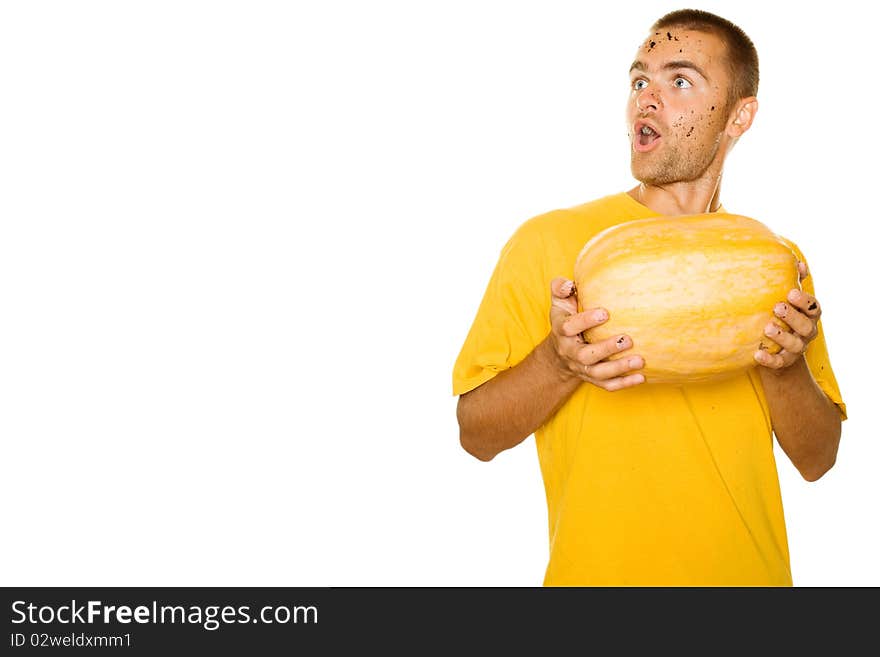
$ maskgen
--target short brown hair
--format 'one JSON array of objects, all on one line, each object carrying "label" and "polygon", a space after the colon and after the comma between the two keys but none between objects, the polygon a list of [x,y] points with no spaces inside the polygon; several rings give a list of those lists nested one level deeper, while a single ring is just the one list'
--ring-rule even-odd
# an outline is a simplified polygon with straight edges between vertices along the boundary
[{"label": "short brown hair", "polygon": [[651,30],[658,30],[673,27],[710,33],[719,37],[726,45],[728,69],[730,73],[732,82],[728,92],[726,111],[730,111],[739,99],[757,95],[759,76],[758,56],[754,44],[741,28],[726,19],[705,11],[693,9],[684,9],[668,13],[655,22]]}]

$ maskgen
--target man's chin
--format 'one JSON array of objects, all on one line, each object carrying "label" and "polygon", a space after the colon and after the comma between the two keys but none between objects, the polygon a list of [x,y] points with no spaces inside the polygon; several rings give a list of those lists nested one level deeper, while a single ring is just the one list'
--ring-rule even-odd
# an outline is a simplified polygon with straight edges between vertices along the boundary
[{"label": "man's chin", "polygon": [[642,166],[637,166],[634,161],[631,165],[631,173],[634,179],[646,185],[656,186],[669,184],[680,180],[680,176],[668,168],[657,172],[657,167],[651,167],[650,170]]},{"label": "man's chin", "polygon": [[656,172],[648,170],[645,166],[639,166],[644,163],[637,163],[634,157],[631,161],[631,173],[634,179],[642,183],[649,184],[653,184],[657,178]]},{"label": "man's chin", "polygon": [[662,177],[634,170],[632,170],[632,175],[634,179],[643,184],[655,186],[668,183],[663,177]]}]

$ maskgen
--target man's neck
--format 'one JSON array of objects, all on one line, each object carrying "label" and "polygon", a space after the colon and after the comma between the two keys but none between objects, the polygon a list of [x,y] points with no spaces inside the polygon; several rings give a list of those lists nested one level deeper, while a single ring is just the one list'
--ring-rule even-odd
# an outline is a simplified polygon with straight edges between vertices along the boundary
[{"label": "man's neck", "polygon": [[710,183],[703,181],[673,183],[669,185],[658,186],[642,183],[627,192],[633,199],[661,215],[671,216],[699,214],[717,211],[720,206],[720,178]]}]

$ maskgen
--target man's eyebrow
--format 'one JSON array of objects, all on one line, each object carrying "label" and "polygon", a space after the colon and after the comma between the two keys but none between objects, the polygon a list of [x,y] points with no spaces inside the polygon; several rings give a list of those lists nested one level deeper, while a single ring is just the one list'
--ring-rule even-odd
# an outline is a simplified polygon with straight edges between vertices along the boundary
[{"label": "man's eyebrow", "polygon": [[[697,65],[693,62],[688,60],[675,60],[665,63],[661,68],[661,70],[677,69],[686,68],[691,69],[695,71],[707,80],[709,79],[705,72]],[[631,74],[633,70],[647,71],[644,63],[640,60],[635,60],[632,64],[629,71]]]}]

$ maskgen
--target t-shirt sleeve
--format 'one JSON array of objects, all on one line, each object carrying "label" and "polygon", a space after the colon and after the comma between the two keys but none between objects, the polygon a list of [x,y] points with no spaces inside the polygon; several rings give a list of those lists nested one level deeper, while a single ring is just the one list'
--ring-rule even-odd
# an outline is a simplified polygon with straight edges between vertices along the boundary
[{"label": "t-shirt sleeve", "polygon": [[[847,419],[846,406],[842,399],[838,384],[831,365],[821,319],[817,322],[818,334],[808,345],[805,355],[808,367],[814,379],[827,396],[836,404],[840,412],[842,421]],[[809,270],[809,266],[803,254],[796,244],[783,238],[801,262],[807,263],[809,275],[802,281],[801,286],[806,293],[815,296],[814,284],[812,274]]]},{"label": "t-shirt sleeve", "polygon": [[453,367],[453,395],[461,395],[479,386],[500,372],[521,362],[546,336],[550,328],[549,319],[550,281],[544,281],[542,252],[543,246],[540,234],[532,223],[528,222],[517,230],[504,247],[486,289],[475,318]]}]

